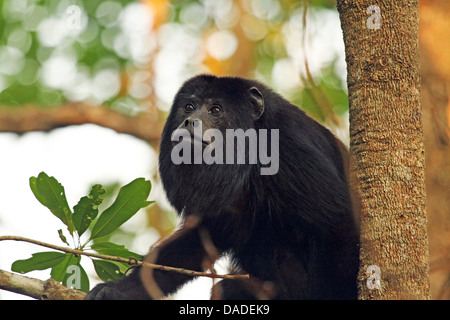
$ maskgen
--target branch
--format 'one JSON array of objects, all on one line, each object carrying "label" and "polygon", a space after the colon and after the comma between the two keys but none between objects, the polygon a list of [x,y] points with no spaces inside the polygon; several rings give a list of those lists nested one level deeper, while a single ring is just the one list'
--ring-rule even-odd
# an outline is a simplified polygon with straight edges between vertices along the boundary
[{"label": "branch", "polygon": [[146,262],[138,261],[115,256],[111,256],[94,253],[84,252],[84,251],[68,248],[54,245],[18,236],[0,236],[0,241],[8,240],[21,241],[27,242],[50,248],[56,250],[77,255],[83,255],[96,258],[113,261],[126,263],[136,265],[143,265],[155,269],[165,271],[171,271],[180,273],[192,276],[199,276],[212,278],[229,279],[249,279],[249,274],[239,275],[220,275],[212,273],[202,272],[167,266],[160,265]]},{"label": "branch", "polygon": [[0,289],[6,290],[12,292],[43,300],[83,300],[87,294],[78,290],[68,288],[52,279],[44,281],[0,270]]},{"label": "branch", "polygon": [[119,133],[129,134],[143,140],[150,142],[155,141],[159,141],[162,130],[162,125],[157,123],[157,114],[152,112],[142,113],[137,116],[128,116],[105,107],[97,106],[92,106],[82,103],[68,103],[59,107],[51,108],[46,108],[33,106],[15,107],[10,107],[0,106],[0,132],[12,132],[20,134],[32,131],[43,131],[47,132],[53,129],[73,125],[79,125],[89,123],[112,129]]}]

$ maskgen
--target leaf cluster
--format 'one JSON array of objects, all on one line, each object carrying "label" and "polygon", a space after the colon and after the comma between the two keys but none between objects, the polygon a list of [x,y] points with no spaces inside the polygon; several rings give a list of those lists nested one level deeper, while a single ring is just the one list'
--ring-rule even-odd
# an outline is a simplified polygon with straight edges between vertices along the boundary
[{"label": "leaf cluster", "polygon": [[[140,177],[120,188],[118,195],[110,206],[99,214],[99,208],[106,191],[101,185],[97,184],[92,187],[88,195],[81,198],[71,211],[66,197],[64,187],[53,177],[48,176],[45,172],[41,172],[38,176],[30,178],[30,188],[39,202],[46,207],[58,218],[63,222],[76,245],[75,249],[81,251],[86,250],[87,245],[100,254],[132,259],[141,260],[142,256],[127,249],[122,245],[115,244],[103,239],[116,230],[133,216],[142,208],[146,207],[155,201],[147,201],[151,188],[151,182]],[[51,269],[51,277],[67,286],[87,292],[89,288],[89,280],[86,272],[80,263],[81,256],[71,253],[64,253],[52,251],[34,253],[29,259],[15,261],[11,268],[14,272],[25,273],[36,270]],[[128,264],[91,258],[97,275],[104,281],[118,280],[123,276]],[[91,229],[89,238],[83,244],[80,237],[89,229]],[[66,237],[61,229],[57,231],[62,242],[69,245]]]}]

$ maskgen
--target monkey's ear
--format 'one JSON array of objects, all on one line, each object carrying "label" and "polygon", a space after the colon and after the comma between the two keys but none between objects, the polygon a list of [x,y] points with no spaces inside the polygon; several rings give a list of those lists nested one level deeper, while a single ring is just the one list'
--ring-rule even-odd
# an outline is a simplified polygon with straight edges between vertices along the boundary
[{"label": "monkey's ear", "polygon": [[248,91],[250,95],[251,101],[253,105],[253,110],[252,114],[254,119],[257,120],[263,115],[264,111],[264,99],[262,94],[256,87],[252,87]]}]

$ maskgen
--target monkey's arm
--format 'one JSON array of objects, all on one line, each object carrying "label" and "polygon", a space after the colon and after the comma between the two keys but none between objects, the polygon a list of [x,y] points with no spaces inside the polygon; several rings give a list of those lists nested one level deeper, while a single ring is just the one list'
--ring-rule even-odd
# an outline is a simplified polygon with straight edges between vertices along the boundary
[{"label": "monkey's arm", "polygon": [[[146,257],[144,261],[161,265],[181,268],[196,271],[203,271],[208,263],[213,263],[206,252],[197,227],[191,228],[182,227],[160,243],[156,248],[152,249]],[[184,284],[195,277],[177,272],[157,270],[146,267],[141,269],[141,277],[147,289],[154,298],[159,298],[175,292]]]}]

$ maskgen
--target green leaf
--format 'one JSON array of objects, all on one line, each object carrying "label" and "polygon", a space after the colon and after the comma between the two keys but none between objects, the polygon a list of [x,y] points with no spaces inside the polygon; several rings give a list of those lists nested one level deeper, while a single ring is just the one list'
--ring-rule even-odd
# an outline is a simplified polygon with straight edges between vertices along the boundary
[{"label": "green leaf", "polygon": [[64,258],[61,262],[52,268],[51,274],[51,278],[52,278],[57,281],[62,282],[66,276],[68,268],[73,265],[78,265],[81,259],[81,257],[76,257],[75,255],[68,253],[66,253]]},{"label": "green leaf", "polygon": [[97,184],[91,188],[89,195],[81,198],[77,205],[74,206],[73,221],[75,229],[78,231],[78,235],[81,236],[88,228],[93,220],[97,217],[98,211],[98,206],[102,203],[103,199],[99,197],[105,193],[104,189],[101,185]]},{"label": "green leaf", "polygon": [[123,245],[119,245],[109,242],[102,242],[100,243],[96,243],[91,246],[92,249],[97,251],[98,253],[106,255],[122,257],[123,258],[134,258],[137,260],[142,260],[143,256],[136,253],[132,252],[127,249]]},{"label": "green leaf", "polygon": [[67,268],[65,277],[64,278],[62,282],[63,284],[64,285],[70,288],[80,290],[84,292],[88,292],[89,290],[90,285],[88,276],[86,272],[79,262],[77,265],[72,265]]},{"label": "green leaf", "polygon": [[93,228],[90,240],[100,237],[105,236],[113,232],[135,214],[142,208],[150,204],[152,202],[147,201],[151,188],[151,182],[142,178],[138,178],[121,188],[116,199],[113,204],[102,213]]},{"label": "green leaf", "polygon": [[102,260],[92,260],[96,272],[100,279],[106,282],[107,281],[114,281],[118,280],[122,278],[124,274],[122,273],[117,265],[111,262]]},{"label": "green leaf", "polygon": [[20,273],[25,273],[36,270],[44,270],[55,266],[62,262],[65,258],[65,254],[63,253],[51,251],[52,252],[41,252],[32,254],[31,258],[24,260],[18,260],[13,263],[11,267],[12,271]]},{"label": "green leaf", "polygon": [[33,193],[40,203],[47,207],[49,210],[65,224],[66,224],[71,235],[73,234],[74,228],[72,218],[72,213],[66,199],[64,188],[54,177],[49,177],[46,173],[42,172],[36,177],[30,177],[30,187]]}]

